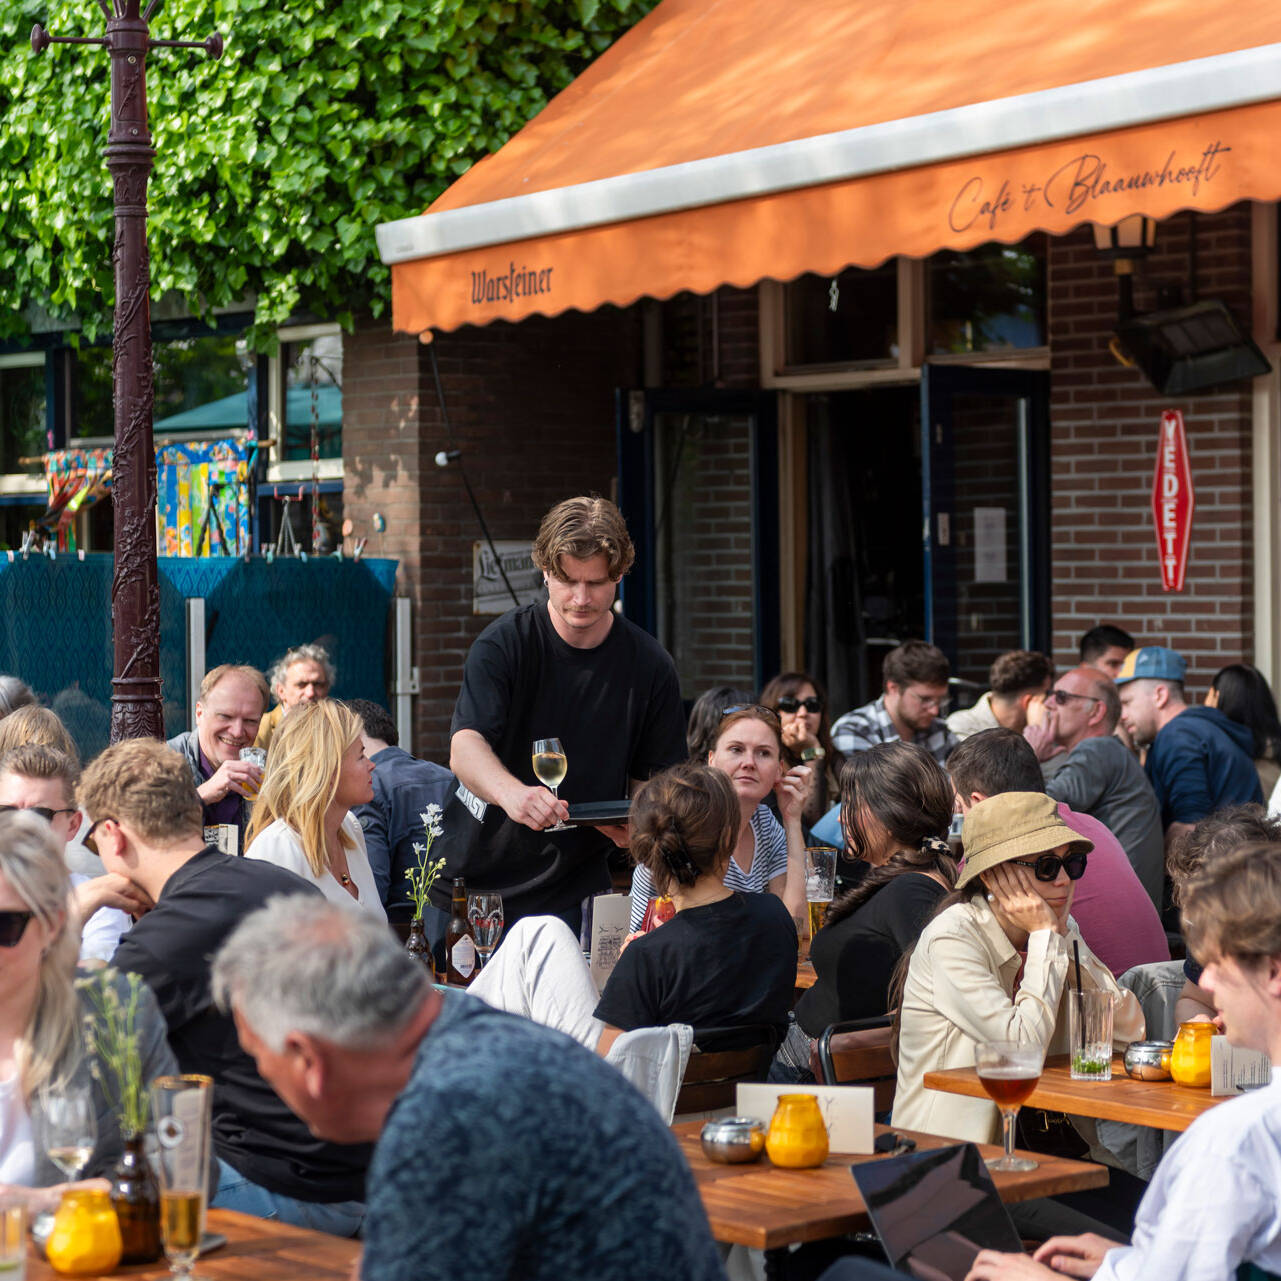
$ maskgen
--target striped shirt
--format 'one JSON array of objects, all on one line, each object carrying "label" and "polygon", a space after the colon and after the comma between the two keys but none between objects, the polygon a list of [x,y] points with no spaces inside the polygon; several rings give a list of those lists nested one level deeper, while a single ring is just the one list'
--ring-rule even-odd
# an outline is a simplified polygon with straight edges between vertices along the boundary
[{"label": "striped shirt", "polygon": [[[768,806],[762,803],[757,808],[749,821],[755,840],[755,850],[750,871],[745,873],[732,856],[724,880],[726,887],[732,890],[755,893],[768,891],[770,881],[776,876],[785,874],[787,869],[787,843],[784,829]],[[637,866],[633,876],[629,925],[631,931],[641,930],[648,901],[656,895],[649,871],[643,866]]]},{"label": "striped shirt", "polygon": [[[899,741],[900,737],[886,708],[883,696],[873,702],[844,714],[831,727],[832,743],[838,750],[847,754],[868,749],[880,743]],[[928,730],[916,734],[912,741],[925,750],[941,765],[960,740],[951,732],[943,719],[936,717]]]}]

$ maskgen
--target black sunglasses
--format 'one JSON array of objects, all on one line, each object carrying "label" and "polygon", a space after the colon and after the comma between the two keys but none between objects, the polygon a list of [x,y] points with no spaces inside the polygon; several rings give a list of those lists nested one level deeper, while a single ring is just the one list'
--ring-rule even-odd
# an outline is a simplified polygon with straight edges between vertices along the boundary
[{"label": "black sunglasses", "polygon": [[100,856],[100,852],[93,834],[103,823],[115,820],[105,817],[93,822],[85,832],[82,839],[84,845],[92,854]]},{"label": "black sunglasses", "polygon": [[13,948],[20,942],[28,924],[34,917],[34,913],[30,911],[5,910],[0,912],[0,948]]},{"label": "black sunglasses", "polygon": [[4,804],[0,804],[0,813],[20,812],[33,813],[38,815],[46,821],[51,823],[56,815],[77,812],[74,807],[69,808],[53,809],[38,806],[24,807]]},{"label": "black sunglasses", "polygon": [[814,695],[803,698],[803,699],[788,695],[779,697],[778,704],[779,711],[794,713],[803,708],[807,713],[818,714],[822,709],[822,701],[819,697]]},{"label": "black sunglasses", "polygon": [[1033,869],[1036,879],[1043,882],[1053,882],[1058,876],[1060,869],[1065,870],[1070,880],[1077,881],[1084,875],[1087,865],[1087,854],[1077,851],[1062,858],[1053,854],[1043,854],[1037,857],[1035,861],[1009,860],[1017,865]]}]

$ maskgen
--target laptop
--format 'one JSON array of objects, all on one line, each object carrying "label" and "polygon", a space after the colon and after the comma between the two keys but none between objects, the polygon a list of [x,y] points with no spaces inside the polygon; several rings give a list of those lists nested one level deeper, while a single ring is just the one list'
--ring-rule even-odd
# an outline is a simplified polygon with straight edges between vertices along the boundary
[{"label": "laptop", "polygon": [[868,1209],[871,1222],[893,1268],[928,1281],[964,1281],[977,1253],[985,1248],[1022,1254],[1023,1246],[975,1143],[968,1143],[851,1165],[851,1173]]}]

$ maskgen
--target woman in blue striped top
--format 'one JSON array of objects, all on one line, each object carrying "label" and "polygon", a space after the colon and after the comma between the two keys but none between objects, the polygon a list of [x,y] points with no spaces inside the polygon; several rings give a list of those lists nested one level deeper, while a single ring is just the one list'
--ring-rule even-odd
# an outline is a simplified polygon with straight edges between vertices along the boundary
[{"label": "woman in blue striped top", "polygon": [[[722,717],[714,744],[708,755],[708,764],[728,774],[739,802],[742,820],[739,836],[723,881],[728,889],[749,892],[770,892],[781,898],[801,930],[807,926],[804,839],[802,828],[802,812],[808,788],[810,767],[802,765],[787,769],[783,761],[780,720],[776,712],[761,705],[730,707]],[[646,869],[638,865],[633,878],[630,926],[634,932],[642,927],[646,906],[655,891]],[[781,823],[763,802],[771,791],[776,793]]]}]

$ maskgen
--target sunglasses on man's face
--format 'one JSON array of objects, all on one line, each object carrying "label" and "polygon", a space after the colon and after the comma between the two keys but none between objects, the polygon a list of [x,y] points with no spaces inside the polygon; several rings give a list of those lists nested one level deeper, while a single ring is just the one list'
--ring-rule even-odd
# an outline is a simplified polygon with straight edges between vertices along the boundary
[{"label": "sunglasses on man's face", "polygon": [[1055,688],[1049,691],[1046,696],[1046,701],[1050,703],[1056,703],[1061,707],[1068,705],[1071,701],[1084,701],[1092,703],[1102,701],[1095,697],[1073,693],[1059,688]]},{"label": "sunglasses on man's face", "polygon": [[816,696],[810,696],[803,698],[798,698],[794,696],[781,696],[778,701],[778,710],[787,713],[795,713],[803,708],[807,713],[818,714],[822,708],[822,700]]},{"label": "sunglasses on man's face", "polygon": [[0,806],[0,813],[19,812],[33,813],[38,815],[51,824],[56,815],[78,812],[73,808],[54,809],[38,806],[24,807],[4,804]]},{"label": "sunglasses on man's face", "polygon": [[5,910],[0,912],[0,948],[13,948],[20,942],[30,921],[35,914],[29,911]]},{"label": "sunglasses on man's face", "polygon": [[95,833],[103,823],[115,821],[109,818],[104,817],[92,823],[82,836],[82,843],[93,855],[102,856],[95,837]]},{"label": "sunglasses on man's face", "polygon": [[1033,861],[1009,860],[1016,865],[1032,869],[1037,880],[1044,882],[1052,882],[1057,879],[1060,869],[1065,870],[1070,880],[1075,881],[1082,877],[1087,867],[1087,854],[1080,852],[1073,852],[1062,858],[1052,854],[1042,854]]}]

